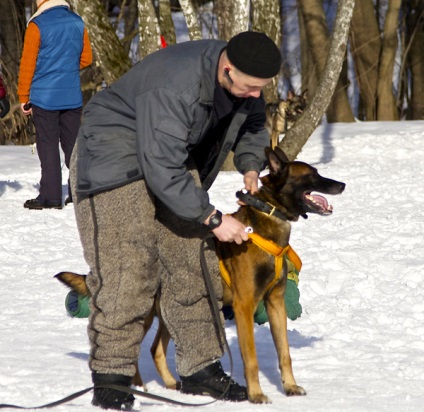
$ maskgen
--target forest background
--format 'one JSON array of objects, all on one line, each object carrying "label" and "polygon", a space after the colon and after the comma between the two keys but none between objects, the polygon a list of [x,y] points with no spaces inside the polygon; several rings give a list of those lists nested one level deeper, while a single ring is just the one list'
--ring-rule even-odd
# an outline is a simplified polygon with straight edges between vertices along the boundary
[{"label": "forest background", "polygon": [[[94,52],[94,64],[82,72],[82,85],[85,103],[95,93],[118,78],[137,61],[161,47],[161,35],[168,45],[183,41],[207,38],[229,39],[240,31],[253,30],[266,32],[282,50],[283,62],[280,74],[265,91],[266,102],[275,102],[285,98],[289,89],[299,94],[306,90],[309,101],[321,107],[321,112],[309,118],[310,128],[307,138],[323,118],[329,123],[363,121],[412,120],[424,119],[424,2],[420,0],[218,0],[211,1],[196,0],[69,0],[71,7],[85,20]],[[16,94],[21,53],[27,20],[35,10],[35,2],[30,0],[0,0],[0,71],[6,84],[11,105],[10,113],[0,121],[0,144],[29,144],[33,138],[33,129],[28,119],[21,114]],[[337,49],[342,54],[339,67],[326,68],[332,45],[338,39],[341,45]],[[327,77],[334,77],[334,89],[327,87],[328,97],[318,95],[320,84]],[[337,21],[344,18],[348,24],[345,37],[336,31]]]}]

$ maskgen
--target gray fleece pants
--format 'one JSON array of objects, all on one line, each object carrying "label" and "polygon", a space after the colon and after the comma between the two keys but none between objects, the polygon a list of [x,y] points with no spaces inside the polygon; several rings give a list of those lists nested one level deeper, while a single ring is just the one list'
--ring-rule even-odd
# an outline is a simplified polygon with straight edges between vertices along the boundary
[{"label": "gray fleece pants", "polygon": [[[213,316],[200,265],[200,241],[209,233],[202,224],[185,221],[179,218],[149,192],[144,181],[137,181],[115,189],[87,197],[78,195],[75,189],[76,158],[77,152],[75,148],[71,162],[71,183],[77,224],[85,258],[90,268],[87,284],[92,294],[88,332],[91,347],[89,365],[91,370],[100,373],[109,373],[133,376],[135,372],[135,365],[138,360],[141,341],[144,335],[144,320],[152,307],[155,295],[159,292],[162,317],[175,343],[177,372],[181,376],[188,376],[200,370],[223,355],[223,345],[219,338],[216,322]],[[213,243],[210,239],[205,254],[218,299],[222,300],[222,287]]]}]

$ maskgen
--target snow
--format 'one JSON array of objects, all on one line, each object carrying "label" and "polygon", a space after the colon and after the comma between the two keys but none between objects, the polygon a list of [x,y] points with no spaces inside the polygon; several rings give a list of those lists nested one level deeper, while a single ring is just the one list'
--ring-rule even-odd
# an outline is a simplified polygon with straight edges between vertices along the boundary
[{"label": "snow", "polygon": [[[424,311],[422,279],[424,272],[424,215],[421,209],[424,202],[424,169],[422,163],[424,152],[424,121],[409,122],[382,122],[321,125],[309,140],[298,158],[315,166],[322,175],[343,181],[348,185],[341,196],[327,196],[335,211],[330,217],[312,216],[293,225],[291,244],[304,261],[299,284],[303,309],[302,318],[288,323],[294,373],[297,381],[309,393],[304,397],[286,397],[281,387],[277,362],[268,324],[255,327],[261,386],[274,403],[268,405],[238,404],[220,401],[203,408],[220,412],[281,411],[343,411],[354,412],[421,411],[424,401]],[[87,271],[77,233],[72,204],[61,210],[32,211],[23,208],[23,201],[36,196],[40,171],[38,157],[31,153],[31,147],[0,146],[0,213],[2,234],[0,238],[1,279],[0,328],[0,402],[32,407],[54,401],[92,385],[87,363],[89,347],[86,335],[87,320],[68,317],[63,304],[68,290],[52,276],[65,270],[83,273]],[[193,403],[209,402],[210,398],[184,395],[164,389],[150,358],[149,348],[155,332],[151,330],[142,346],[140,368],[150,393]],[[222,172],[210,192],[215,205],[225,212],[232,212],[236,207],[234,192],[241,187],[241,177],[236,173]],[[237,381],[244,382],[234,323],[227,320],[226,330],[234,360],[233,375]],[[155,411],[192,410],[188,407],[175,406],[137,397],[135,408],[146,412]],[[82,412],[100,410],[91,406],[91,392],[54,410]],[[173,345],[168,357],[171,370],[175,370]],[[63,177],[63,193],[66,197],[66,170]],[[227,356],[223,361],[225,369],[230,370]]]}]

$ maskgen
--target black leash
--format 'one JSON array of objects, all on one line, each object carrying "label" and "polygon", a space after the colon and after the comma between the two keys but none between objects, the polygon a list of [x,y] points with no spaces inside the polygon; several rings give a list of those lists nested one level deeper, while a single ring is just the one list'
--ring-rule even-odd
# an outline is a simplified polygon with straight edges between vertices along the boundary
[{"label": "black leash", "polygon": [[[108,384],[110,385],[104,385],[96,385],[96,388],[101,388],[112,389],[146,398],[157,401],[180,406],[185,406],[196,407],[205,406],[211,404],[215,402],[219,399],[204,403],[199,403],[193,404],[179,401],[146,392],[144,392],[131,388],[124,386]],[[15,405],[7,404],[0,404],[0,409],[6,408],[15,409],[26,410],[30,409],[32,410],[37,409],[52,408],[57,406],[62,405],[82,396],[94,389],[94,386],[93,386],[74,393],[59,400],[53,402],[38,406],[27,407]],[[224,393],[220,398],[226,394]]]},{"label": "black leash", "polygon": [[[200,247],[200,263],[204,279],[212,307],[212,311],[215,318],[220,340],[224,343],[228,353],[230,364],[230,379],[224,392],[216,399],[210,402],[193,404],[179,401],[126,387],[118,385],[96,385],[96,388],[105,388],[117,390],[129,394],[135,395],[157,401],[180,406],[199,407],[212,404],[219,400],[223,399],[229,390],[232,381],[233,367],[233,361],[232,356],[228,342],[226,338],[224,326],[221,321],[220,310],[218,306],[217,299],[211,279],[210,273],[208,269],[204,252],[207,245],[207,240],[215,237],[211,234],[202,240]],[[52,408],[69,402],[84,395],[94,389],[94,387],[90,387],[77,392],[56,401],[35,407],[27,407],[9,404],[0,404],[0,409],[6,408],[22,410]],[[94,210],[94,203],[91,199],[91,205]]]},{"label": "black leash", "polygon": [[216,321],[218,330],[221,337],[221,342],[224,342],[225,348],[227,349],[230,365],[230,379],[227,387],[224,392],[217,400],[221,399],[226,394],[230,387],[231,383],[231,379],[233,372],[233,360],[231,352],[226,336],[224,327],[220,320],[221,318],[221,312],[218,306],[218,300],[215,293],[211,279],[210,273],[208,269],[204,253],[208,238],[209,239],[214,239],[214,235],[210,233],[206,238],[202,240],[200,248],[200,262],[203,275],[212,306],[213,312],[214,317]]},{"label": "black leash", "polygon": [[14,405],[6,404],[0,404],[0,408],[23,409],[23,410],[28,409],[36,409],[51,408],[68,402],[79,397],[80,397],[89,392],[94,388],[90,387],[70,395],[64,398],[54,402],[39,406],[35,407],[26,407]]}]

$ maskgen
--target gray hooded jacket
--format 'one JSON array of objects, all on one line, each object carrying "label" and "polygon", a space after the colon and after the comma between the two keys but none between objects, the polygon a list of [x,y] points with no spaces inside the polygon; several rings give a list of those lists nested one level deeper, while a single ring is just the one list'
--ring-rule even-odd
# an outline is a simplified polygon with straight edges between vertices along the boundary
[{"label": "gray hooded jacket", "polygon": [[211,186],[230,150],[234,150],[234,164],[240,173],[251,170],[261,171],[265,162],[264,147],[269,145],[269,136],[264,127],[265,116],[264,111],[265,104],[263,98],[247,98],[237,109],[223,137],[219,154],[201,187],[196,187],[194,180],[187,170],[187,161],[192,151],[201,141],[210,127],[214,117],[213,102],[219,56],[226,46],[226,42],[215,40],[201,40],[182,43],[168,47],[146,57],[108,88],[94,96],[84,109],[83,120],[77,142],[77,192],[81,194],[93,194],[127,184],[132,181],[144,178],[151,191],[179,217],[202,223],[215,208],[210,204],[207,191]]}]

